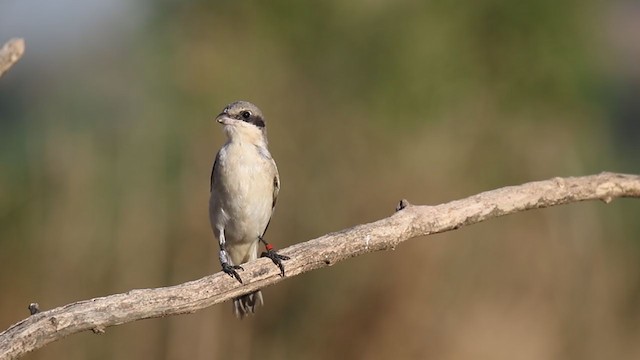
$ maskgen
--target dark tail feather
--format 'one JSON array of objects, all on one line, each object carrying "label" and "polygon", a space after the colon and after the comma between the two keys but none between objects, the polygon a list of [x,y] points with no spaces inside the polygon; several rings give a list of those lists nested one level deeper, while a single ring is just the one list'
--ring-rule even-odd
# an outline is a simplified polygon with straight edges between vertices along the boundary
[{"label": "dark tail feather", "polygon": [[251,293],[234,299],[234,311],[237,317],[240,319],[244,318],[246,315],[255,313],[256,308],[258,305],[263,306],[263,298],[260,290],[255,292]]}]

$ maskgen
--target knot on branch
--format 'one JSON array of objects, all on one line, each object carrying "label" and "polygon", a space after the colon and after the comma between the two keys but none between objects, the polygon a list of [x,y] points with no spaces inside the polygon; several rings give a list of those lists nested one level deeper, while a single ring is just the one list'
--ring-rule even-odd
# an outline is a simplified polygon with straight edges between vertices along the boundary
[{"label": "knot on branch", "polygon": [[38,303],[32,303],[30,304],[29,304],[28,308],[30,312],[30,315],[34,315],[40,312],[39,305]]},{"label": "knot on branch", "polygon": [[402,210],[410,206],[412,206],[412,204],[410,204],[408,200],[402,198],[396,207],[395,211],[397,212]]}]

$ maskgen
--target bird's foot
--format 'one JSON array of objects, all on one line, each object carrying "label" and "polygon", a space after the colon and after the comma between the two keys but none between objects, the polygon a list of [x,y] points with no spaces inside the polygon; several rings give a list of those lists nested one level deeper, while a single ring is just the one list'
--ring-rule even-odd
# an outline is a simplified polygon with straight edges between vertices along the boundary
[{"label": "bird's foot", "polygon": [[240,277],[237,271],[235,270],[244,270],[242,266],[236,265],[231,265],[225,262],[221,264],[222,266],[222,271],[232,277],[239,281],[242,285],[243,282]]},{"label": "bird's foot", "polygon": [[266,243],[265,246],[267,251],[263,252],[260,257],[266,257],[272,260],[275,265],[279,268],[281,272],[281,276],[284,277],[285,271],[284,266],[282,262],[284,260],[288,260],[291,258],[290,257],[278,254],[273,248],[270,244]]}]

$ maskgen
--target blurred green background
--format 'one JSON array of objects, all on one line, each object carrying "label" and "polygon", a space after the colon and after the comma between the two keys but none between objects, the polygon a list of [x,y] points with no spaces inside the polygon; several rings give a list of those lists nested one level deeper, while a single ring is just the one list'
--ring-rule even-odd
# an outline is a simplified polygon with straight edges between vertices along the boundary
[{"label": "blurred green background", "polygon": [[[27,304],[37,301],[44,310],[79,300],[140,288],[174,285],[218,271],[217,248],[208,224],[209,174],[214,155],[224,140],[221,127],[212,119],[228,103],[241,98],[262,107],[269,125],[270,148],[278,163],[283,186],[267,238],[279,248],[391,214],[399,198],[418,204],[438,204],[494,188],[558,176],[578,176],[604,171],[640,173],[640,7],[636,1],[559,0],[399,1],[138,1],[109,0],[71,1],[3,0],[0,4],[0,43],[18,36],[26,39],[26,56],[0,80],[0,330],[28,316]],[[191,315],[141,321],[108,329],[104,335],[77,334],[28,355],[26,359],[430,359],[640,359],[640,201],[625,199],[608,204],[590,202],[517,214],[432,237],[409,241],[392,252],[375,253],[291,279],[265,290],[265,305],[254,318],[237,321],[228,302]]]}]

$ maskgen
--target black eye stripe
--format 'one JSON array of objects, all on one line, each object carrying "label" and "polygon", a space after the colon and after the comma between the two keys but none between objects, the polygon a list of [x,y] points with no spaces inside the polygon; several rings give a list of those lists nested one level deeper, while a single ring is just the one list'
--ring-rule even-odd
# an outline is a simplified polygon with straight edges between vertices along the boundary
[{"label": "black eye stripe", "polygon": [[249,111],[243,111],[233,116],[238,120],[240,120],[249,123],[253,124],[258,127],[260,128],[264,128],[265,127],[265,123],[263,119],[260,115],[255,115],[253,114]]},{"label": "black eye stripe", "polygon": [[257,116],[258,117],[254,117],[252,123],[258,127],[260,128],[264,128],[265,127],[265,123],[263,119],[261,117]]},{"label": "black eye stripe", "polygon": [[239,120],[241,120],[247,122],[252,122],[252,115],[250,111],[241,111],[241,112],[235,115],[234,117]]}]

